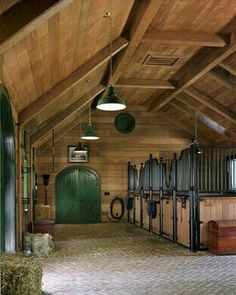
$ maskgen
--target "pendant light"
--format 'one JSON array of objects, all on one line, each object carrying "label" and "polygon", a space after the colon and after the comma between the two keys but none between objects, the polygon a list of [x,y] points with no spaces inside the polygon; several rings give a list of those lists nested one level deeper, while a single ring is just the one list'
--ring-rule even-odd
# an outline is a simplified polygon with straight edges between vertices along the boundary
[{"label": "pendant light", "polygon": [[[74,150],[74,153],[77,154],[78,154],[85,151],[85,149],[81,141],[80,141]],[[81,136],[82,132],[81,131],[81,113],[79,117],[80,117],[80,131],[79,135]]]},{"label": "pendant light", "polygon": [[[99,138],[94,129],[91,122],[91,113],[90,102],[91,98],[90,91],[90,86],[89,89],[89,121],[87,126],[83,134],[82,133],[81,139],[88,140],[95,140],[99,139]],[[89,82],[88,80],[87,82]]]},{"label": "pendant light", "polygon": [[108,13],[105,13],[104,17],[109,19],[110,39],[110,58],[109,62],[110,70],[110,80],[108,85],[102,97],[98,102],[97,107],[99,110],[110,111],[117,111],[125,109],[126,107],[125,101],[121,98],[117,96],[115,90],[114,86],[112,82],[113,69],[112,68],[112,25],[111,12],[106,12]]}]

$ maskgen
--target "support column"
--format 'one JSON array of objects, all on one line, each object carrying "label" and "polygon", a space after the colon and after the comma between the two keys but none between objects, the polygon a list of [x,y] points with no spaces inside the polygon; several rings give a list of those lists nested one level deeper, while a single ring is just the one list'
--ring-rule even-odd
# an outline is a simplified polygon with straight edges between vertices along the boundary
[{"label": "support column", "polygon": [[[149,203],[152,199],[153,200],[152,182],[152,170],[153,172],[152,165],[152,154],[150,154],[149,161],[149,199],[148,197]],[[149,213],[149,232],[152,232],[152,215],[151,217]]]},{"label": "support column", "polygon": [[162,239],[163,236],[163,180],[164,182],[163,175],[164,175],[163,172],[164,167],[163,162],[163,157],[161,157],[160,160],[160,189],[159,187],[160,191],[160,202],[159,206],[160,210],[159,215],[159,234]]}]

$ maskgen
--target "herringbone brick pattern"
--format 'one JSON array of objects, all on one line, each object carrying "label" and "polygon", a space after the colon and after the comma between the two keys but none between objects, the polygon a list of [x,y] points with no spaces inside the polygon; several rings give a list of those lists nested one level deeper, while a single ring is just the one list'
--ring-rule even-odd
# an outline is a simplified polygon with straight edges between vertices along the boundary
[{"label": "herringbone brick pattern", "polygon": [[57,251],[44,261],[43,289],[50,294],[67,295],[88,294],[103,295],[145,294],[166,295],[170,294],[177,295],[221,295],[225,294],[230,295],[236,294],[236,256],[214,256],[206,252],[191,254],[189,250],[177,245],[174,245],[132,225],[122,224],[99,224],[91,225],[56,226],[56,243]]}]

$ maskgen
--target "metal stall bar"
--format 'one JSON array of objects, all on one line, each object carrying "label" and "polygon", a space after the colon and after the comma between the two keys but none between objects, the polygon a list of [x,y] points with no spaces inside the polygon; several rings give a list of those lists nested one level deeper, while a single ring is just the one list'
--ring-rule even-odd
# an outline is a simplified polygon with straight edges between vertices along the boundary
[{"label": "metal stall bar", "polygon": [[140,190],[140,227],[143,228],[143,200],[144,192],[143,183],[144,181],[143,176],[144,178],[143,171],[143,163],[141,163],[140,173],[139,174]]},{"label": "metal stall bar", "polygon": [[136,192],[136,165],[134,165],[133,168],[133,224],[137,223],[136,222],[136,194],[135,196]]},{"label": "metal stall bar", "polygon": [[[152,158],[152,154],[150,154],[149,161],[149,197],[148,195],[149,207],[150,205],[150,201],[152,201],[153,197],[152,182],[152,162],[153,164]],[[149,211],[149,232],[152,232],[152,217]]]},{"label": "metal stall bar", "polygon": [[197,205],[196,196],[196,148],[193,142],[190,146],[189,150],[190,172],[189,170],[190,180],[190,188],[189,192],[190,208],[189,207],[190,212],[189,217],[190,215],[190,251],[192,252],[196,252],[198,248],[197,245],[197,212],[196,208],[198,204]]},{"label": "metal stall bar", "polygon": [[163,157],[161,157],[160,160],[160,166],[159,164],[160,170],[160,174],[159,172],[160,178],[160,186],[159,190],[160,196],[159,195],[160,201],[159,208],[159,234],[162,239],[163,235],[163,180],[164,182],[163,175],[163,171],[164,167],[163,162]]},{"label": "metal stall bar", "polygon": [[[128,163],[128,194],[127,205],[129,204],[130,192],[131,191],[130,184],[130,168],[131,166],[129,161]],[[129,224],[130,220],[130,209],[128,205],[127,207],[127,221]]]},{"label": "metal stall bar", "polygon": [[172,196],[173,214],[173,243],[176,243],[177,241],[177,155],[178,154],[174,153],[173,164],[173,189]]}]

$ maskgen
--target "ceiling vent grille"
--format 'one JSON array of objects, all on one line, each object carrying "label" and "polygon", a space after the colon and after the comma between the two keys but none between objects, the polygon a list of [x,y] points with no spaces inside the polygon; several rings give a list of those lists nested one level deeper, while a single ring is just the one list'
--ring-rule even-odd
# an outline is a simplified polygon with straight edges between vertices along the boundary
[{"label": "ceiling vent grille", "polygon": [[174,65],[179,59],[178,57],[162,56],[160,56],[152,54],[148,54],[143,61],[142,64],[148,66],[166,66],[170,67]]}]

